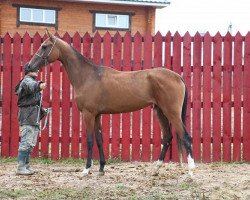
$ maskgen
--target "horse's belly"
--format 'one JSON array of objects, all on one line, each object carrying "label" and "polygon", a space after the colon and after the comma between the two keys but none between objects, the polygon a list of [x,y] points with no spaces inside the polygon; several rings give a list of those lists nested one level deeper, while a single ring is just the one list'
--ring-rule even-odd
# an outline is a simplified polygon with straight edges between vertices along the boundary
[{"label": "horse's belly", "polygon": [[122,99],[122,100],[116,102],[112,102],[112,104],[110,104],[111,102],[109,104],[106,108],[103,109],[102,113],[108,114],[108,113],[112,114],[119,113],[131,112],[142,109],[143,108],[152,104],[152,102],[140,101],[129,101],[128,98],[126,102],[126,99]]}]

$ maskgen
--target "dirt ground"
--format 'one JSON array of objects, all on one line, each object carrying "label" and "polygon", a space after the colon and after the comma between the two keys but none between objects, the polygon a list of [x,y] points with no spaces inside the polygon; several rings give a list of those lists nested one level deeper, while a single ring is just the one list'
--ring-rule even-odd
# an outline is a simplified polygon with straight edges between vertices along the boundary
[{"label": "dirt ground", "polygon": [[198,164],[194,172],[194,177],[192,180],[187,174],[187,166],[185,163],[184,168],[179,167],[176,163],[165,163],[161,169],[158,176],[152,176],[153,163],[135,162],[121,162],[106,165],[106,174],[101,177],[97,176],[98,172],[98,164],[93,165],[90,176],[82,177],[81,172],[84,164],[66,164],[60,163],[46,164],[36,163],[31,166],[39,172],[32,176],[16,176],[15,173],[16,162],[0,163],[0,199],[94,199],[129,199],[133,200],[142,199],[148,200],[153,199],[179,199],[183,200],[206,199],[218,200],[223,199],[237,199],[250,200],[250,164],[244,163],[233,163],[227,164],[223,163],[203,164]]}]

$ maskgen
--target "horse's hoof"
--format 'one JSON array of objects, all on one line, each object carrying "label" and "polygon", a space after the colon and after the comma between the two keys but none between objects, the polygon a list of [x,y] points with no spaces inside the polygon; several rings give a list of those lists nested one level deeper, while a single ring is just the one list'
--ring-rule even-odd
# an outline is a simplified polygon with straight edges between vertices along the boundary
[{"label": "horse's hoof", "polygon": [[88,176],[90,172],[90,169],[84,169],[82,173],[83,176]]},{"label": "horse's hoof", "polygon": [[159,171],[154,171],[152,174],[152,176],[158,176],[159,175]]},{"label": "horse's hoof", "polygon": [[104,171],[102,172],[99,171],[97,175],[100,176],[104,176],[105,172]]}]

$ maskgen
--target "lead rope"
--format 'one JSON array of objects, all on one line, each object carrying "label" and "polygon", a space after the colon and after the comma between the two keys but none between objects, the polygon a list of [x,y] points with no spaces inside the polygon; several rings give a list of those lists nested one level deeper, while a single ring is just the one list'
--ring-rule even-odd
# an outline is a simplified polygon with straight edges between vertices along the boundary
[{"label": "lead rope", "polygon": [[[43,95],[41,92],[41,96],[39,108],[37,119],[37,123],[39,127],[40,131],[42,131],[46,128],[48,121],[49,116],[51,112],[51,108],[47,108],[46,113],[47,113],[46,116],[44,123],[45,124],[41,127],[40,121],[39,117],[40,119],[40,112],[42,105]],[[48,77],[48,72],[47,67],[48,63],[46,58],[45,60],[45,70],[44,79],[45,83],[47,83]]]}]

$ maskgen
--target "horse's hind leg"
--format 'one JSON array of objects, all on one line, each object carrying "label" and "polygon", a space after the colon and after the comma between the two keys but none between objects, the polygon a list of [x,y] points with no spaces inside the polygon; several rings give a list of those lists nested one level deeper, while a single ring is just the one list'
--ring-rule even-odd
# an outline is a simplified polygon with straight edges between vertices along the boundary
[{"label": "horse's hind leg", "polygon": [[171,143],[173,137],[170,126],[169,121],[163,113],[161,109],[157,106],[155,106],[155,111],[156,109],[157,114],[161,127],[163,135],[163,147],[158,161],[157,162],[155,170],[153,174],[154,175],[158,175],[159,169],[163,163],[165,157],[168,149]]},{"label": "horse's hind leg", "polygon": [[[188,168],[190,176],[194,175],[193,174],[192,170],[196,167],[195,166],[192,151],[191,138],[188,133],[186,128],[181,119],[177,118],[171,120],[172,125],[173,123],[174,129],[175,129],[179,139],[180,144],[183,144],[186,150],[188,157],[187,156],[188,164]],[[180,145],[180,147],[179,151],[182,151],[182,145]]]},{"label": "horse's hind leg", "polygon": [[101,115],[99,115],[96,117],[95,124],[95,135],[98,148],[99,152],[100,161],[100,165],[99,174],[97,175],[101,176],[104,175],[104,167],[106,162],[105,159],[103,148],[103,140],[101,126]]}]

